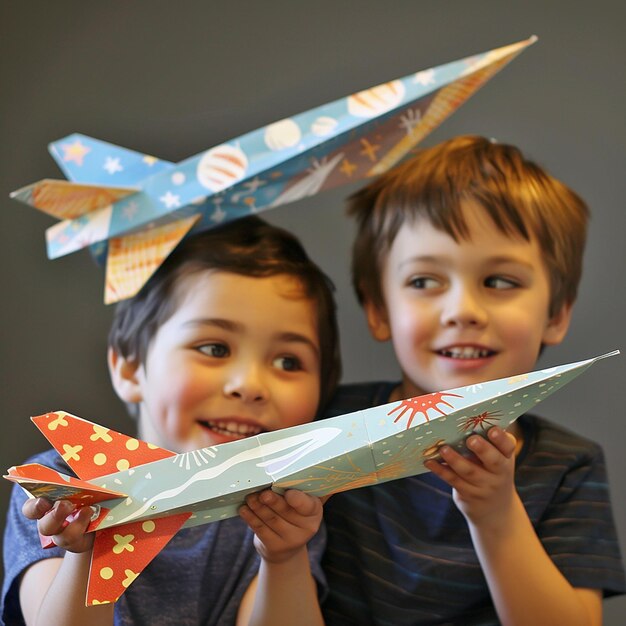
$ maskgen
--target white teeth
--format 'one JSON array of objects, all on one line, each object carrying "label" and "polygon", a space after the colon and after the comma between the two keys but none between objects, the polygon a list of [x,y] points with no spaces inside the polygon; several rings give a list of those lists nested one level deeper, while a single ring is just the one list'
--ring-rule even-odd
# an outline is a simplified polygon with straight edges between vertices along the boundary
[{"label": "white teeth", "polygon": [[227,421],[229,422],[222,421],[216,422],[208,420],[206,423],[215,432],[236,438],[243,438],[255,435],[260,433],[262,429],[254,425],[242,423],[234,421]]},{"label": "white teeth", "polygon": [[484,358],[490,355],[490,351],[486,349],[480,349],[469,346],[462,346],[458,347],[454,347],[446,349],[440,351],[442,355],[453,358],[462,359]]}]

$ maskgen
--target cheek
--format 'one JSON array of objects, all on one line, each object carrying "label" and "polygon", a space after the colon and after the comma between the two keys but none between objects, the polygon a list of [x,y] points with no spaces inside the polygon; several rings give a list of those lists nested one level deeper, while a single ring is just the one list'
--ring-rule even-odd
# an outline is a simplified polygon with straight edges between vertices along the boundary
[{"label": "cheek", "polygon": [[298,387],[281,394],[280,407],[279,406],[281,427],[288,427],[310,422],[314,419],[317,409],[319,403],[320,391],[319,383],[314,380],[309,383]]},{"label": "cheek", "polygon": [[510,311],[502,317],[501,324],[501,328],[504,334],[512,341],[518,344],[527,344],[529,348],[535,343],[540,343],[541,337],[543,333],[545,313],[541,311],[519,307]]},{"label": "cheek", "polygon": [[392,343],[396,358],[402,371],[410,377],[416,377],[420,367],[423,363],[423,347],[430,345],[433,335],[428,326],[423,319],[419,319],[414,315],[396,316],[396,321],[392,327]]},{"label": "cheek", "polygon": [[[504,325],[500,327],[499,335],[503,345],[507,347],[507,353],[512,360],[511,373],[527,372],[534,369],[538,358],[542,342],[542,325],[537,319],[533,320],[531,315],[525,315],[518,310],[518,314],[512,313],[508,316]],[[541,320],[541,316],[537,311],[537,317]]]},{"label": "cheek", "polygon": [[175,376],[172,381],[170,394],[174,402],[178,405],[184,407],[189,405],[193,405],[215,392],[216,388],[216,382],[206,375],[206,371],[198,371],[193,368],[182,368],[180,372],[185,372]]},{"label": "cheek", "polygon": [[431,336],[433,326],[432,321],[432,314],[427,309],[422,311],[421,307],[404,305],[396,307],[389,315],[391,328],[392,340],[397,351],[407,350]]},{"label": "cheek", "polygon": [[182,364],[178,366],[173,363],[162,371],[157,368],[150,378],[150,397],[156,401],[161,412],[165,412],[175,407],[180,409],[192,404],[202,395],[207,393],[207,384],[197,373],[194,368]]}]

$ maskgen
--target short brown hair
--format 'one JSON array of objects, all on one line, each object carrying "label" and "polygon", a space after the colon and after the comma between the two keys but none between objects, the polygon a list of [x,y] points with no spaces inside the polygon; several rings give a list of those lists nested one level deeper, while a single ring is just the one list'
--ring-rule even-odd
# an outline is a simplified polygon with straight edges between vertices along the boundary
[{"label": "short brown hair", "polygon": [[472,201],[485,209],[501,232],[520,235],[525,239],[536,238],[542,251],[551,286],[550,315],[554,315],[565,305],[575,301],[582,270],[582,263],[589,212],[587,205],[575,192],[533,162],[526,159],[518,148],[475,136],[460,136],[420,151],[415,156],[390,170],[350,197],[347,212],[357,220],[358,229],[353,248],[352,267],[353,283],[360,302],[368,300],[378,307],[383,305],[381,278],[384,261],[403,222],[423,216],[436,228],[456,239],[467,237],[468,233],[462,210],[463,202]]},{"label": "short brown hair", "polygon": [[306,297],[311,299],[317,308],[317,321],[320,346],[320,409],[328,401],[339,381],[341,369],[338,328],[332,282],[308,256],[298,239],[286,230],[271,225],[257,217],[251,216],[186,238],[170,255],[136,296],[117,305],[108,339],[109,347],[125,358],[144,364],[150,343],[159,329],[174,313],[179,303],[175,289],[181,278],[205,270],[220,270],[253,277],[265,277],[283,274],[295,277],[302,285]]}]

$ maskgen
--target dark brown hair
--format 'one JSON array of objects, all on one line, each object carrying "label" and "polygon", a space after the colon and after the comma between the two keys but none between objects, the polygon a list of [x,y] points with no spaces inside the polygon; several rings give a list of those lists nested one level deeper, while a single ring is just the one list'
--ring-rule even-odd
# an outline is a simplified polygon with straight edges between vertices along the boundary
[{"label": "dark brown hair", "polygon": [[574,304],[580,279],[589,211],[587,205],[575,192],[534,163],[525,158],[518,148],[475,136],[460,136],[420,151],[415,156],[392,169],[349,198],[348,213],[357,220],[358,230],[353,248],[352,267],[353,283],[360,301],[368,300],[377,306],[383,306],[381,278],[384,261],[400,228],[404,223],[424,216],[437,229],[447,233],[457,241],[469,235],[462,211],[464,203],[471,202],[484,208],[500,231],[508,235],[520,235],[527,240],[535,238],[541,248],[551,287],[550,315],[554,315],[566,304]]},{"label": "dark brown hair", "polygon": [[176,288],[183,277],[206,270],[220,270],[253,277],[265,277],[283,274],[295,277],[301,284],[306,297],[311,299],[316,307],[320,350],[320,408],[329,400],[340,378],[341,368],[338,331],[332,282],[308,256],[297,238],[285,230],[271,225],[257,217],[251,216],[186,238],[172,253],[136,296],[117,305],[109,335],[109,347],[127,359],[145,363],[149,345],[159,329],[174,313],[180,302]]}]

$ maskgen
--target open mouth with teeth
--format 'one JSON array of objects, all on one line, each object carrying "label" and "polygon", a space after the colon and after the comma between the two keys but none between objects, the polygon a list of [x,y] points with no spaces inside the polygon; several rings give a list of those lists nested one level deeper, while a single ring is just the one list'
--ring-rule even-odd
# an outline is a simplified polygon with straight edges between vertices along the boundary
[{"label": "open mouth with teeth", "polygon": [[260,434],[264,430],[260,427],[250,423],[241,422],[233,420],[207,420],[198,422],[202,427],[215,433],[223,437],[226,437],[234,440],[238,439],[242,439]]},{"label": "open mouth with teeth", "polygon": [[444,349],[437,351],[440,355],[448,358],[461,359],[477,359],[486,358],[495,355],[495,351],[484,348],[480,348],[468,346],[464,346],[460,347],[453,347]]}]

